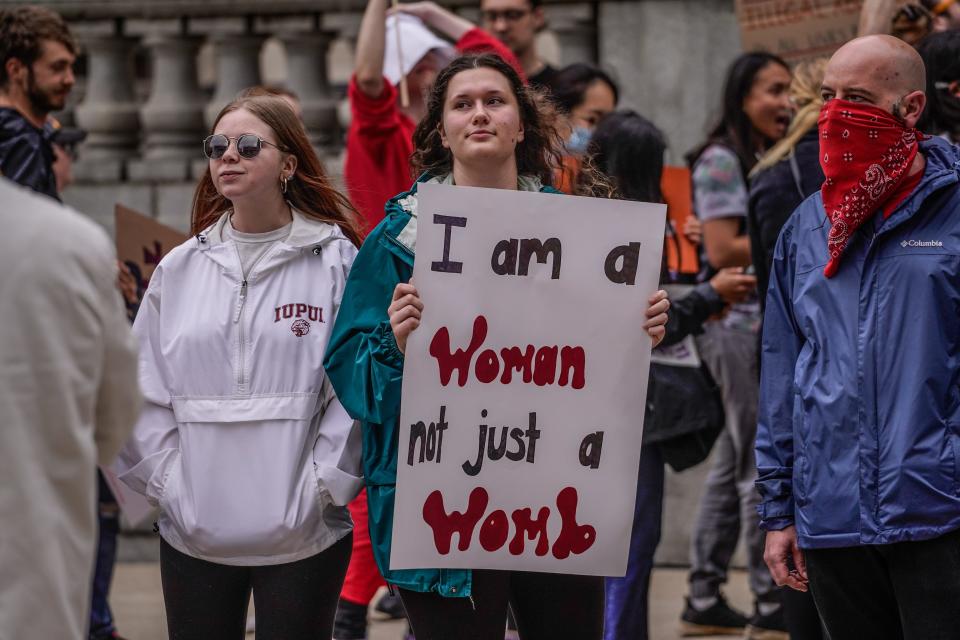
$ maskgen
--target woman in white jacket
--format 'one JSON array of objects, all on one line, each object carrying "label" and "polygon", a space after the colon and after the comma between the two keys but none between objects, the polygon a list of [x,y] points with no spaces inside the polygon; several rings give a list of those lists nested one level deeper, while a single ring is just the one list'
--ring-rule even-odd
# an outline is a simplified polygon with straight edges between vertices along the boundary
[{"label": "woman in white jacket", "polygon": [[350,556],[352,524],[346,506],[361,487],[359,431],[335,396],[321,366],[328,337],[360,239],[351,205],[330,184],[299,120],[283,100],[273,97],[246,97],[224,107],[203,147],[210,164],[194,195],[191,239],[167,254],[153,274],[133,329],[140,342],[139,378],[147,403],[131,439],[119,456],[120,479],[160,507],[161,572],[169,632],[172,639],[242,639],[250,590],[257,610],[257,640],[331,637],[337,599]]}]

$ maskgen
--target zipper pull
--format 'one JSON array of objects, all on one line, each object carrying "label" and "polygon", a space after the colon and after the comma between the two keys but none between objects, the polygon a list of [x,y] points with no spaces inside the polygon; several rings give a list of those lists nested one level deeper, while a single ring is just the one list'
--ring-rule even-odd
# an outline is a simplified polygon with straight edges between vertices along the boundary
[{"label": "zipper pull", "polygon": [[235,315],[234,319],[234,323],[239,322],[240,316],[245,302],[247,287],[247,281],[243,280],[241,284],[239,297],[239,301]]}]

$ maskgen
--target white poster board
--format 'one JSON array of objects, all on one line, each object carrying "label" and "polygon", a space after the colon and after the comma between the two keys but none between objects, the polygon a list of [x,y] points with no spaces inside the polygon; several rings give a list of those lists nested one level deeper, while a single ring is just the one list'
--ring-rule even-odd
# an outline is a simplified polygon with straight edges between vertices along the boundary
[{"label": "white poster board", "polygon": [[484,568],[616,576],[625,573],[633,517],[651,345],[643,326],[649,296],[656,290],[660,272],[666,206],[548,194],[423,184],[419,188],[417,241],[414,281],[425,307],[420,325],[406,343],[391,568]]}]

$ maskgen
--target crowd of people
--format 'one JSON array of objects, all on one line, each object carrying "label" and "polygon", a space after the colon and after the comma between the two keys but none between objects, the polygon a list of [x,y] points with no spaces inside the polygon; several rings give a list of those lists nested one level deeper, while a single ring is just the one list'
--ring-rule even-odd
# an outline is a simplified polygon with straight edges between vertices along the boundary
[{"label": "crowd of people", "polygon": [[[556,69],[540,57],[535,40],[546,18],[539,0],[481,0],[479,26],[432,2],[366,2],[350,84],[343,194],[338,190],[308,140],[295,95],[279,87],[250,87],[224,107],[199,148],[209,161],[193,195],[190,239],[164,257],[142,292],[95,225],[58,204],[84,133],[59,126],[52,114],[66,105],[78,48],[64,20],[48,9],[29,7],[0,11],[0,189],[3,193],[0,277],[0,480],[0,636],[119,639],[108,603],[120,512],[98,463],[158,508],[162,589],[171,639],[243,638],[252,593],[257,640],[304,638],[364,639],[369,605],[383,585],[391,591],[380,607],[409,621],[410,639],[647,639],[649,586],[663,518],[665,467],[680,471],[711,462],[691,537],[688,593],[678,625],[682,635],[742,635],[753,640],[954,639],[960,631],[960,187],[960,2],[927,0],[901,9],[887,0],[865,0],[859,36],[827,58],[792,65],[768,52],[745,52],[729,64],[714,126],[688,155],[694,217],[664,229],[664,243],[691,243],[701,256],[698,273],[680,273],[663,257],[661,284],[638,323],[657,354],[682,344],[699,354],[698,367],[652,363],[626,575],[619,578],[478,569],[390,570],[404,353],[425,306],[411,278],[416,249],[418,186],[425,183],[661,202],[667,137],[646,116],[622,107],[616,73],[583,62]],[[754,610],[736,611],[723,594],[734,552],[742,537]]]}]

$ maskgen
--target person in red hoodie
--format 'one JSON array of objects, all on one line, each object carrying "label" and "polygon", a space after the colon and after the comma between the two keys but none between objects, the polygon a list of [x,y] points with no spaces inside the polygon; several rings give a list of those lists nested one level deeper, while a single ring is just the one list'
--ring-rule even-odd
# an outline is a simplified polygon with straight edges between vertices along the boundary
[{"label": "person in red hoodie", "polygon": [[345,179],[350,199],[362,215],[368,232],[384,217],[384,202],[407,188],[412,180],[409,159],[413,151],[412,134],[425,110],[424,95],[438,73],[454,56],[453,48],[460,53],[497,53],[523,76],[520,64],[511,50],[493,36],[433,2],[418,2],[400,5],[398,13],[414,16],[427,26],[454,42],[452,47],[432,49],[415,61],[412,57],[420,53],[407,36],[407,30],[401,30],[400,47],[401,57],[406,53],[406,67],[413,66],[406,75],[410,104],[402,107],[398,87],[385,74],[385,50],[396,51],[394,30],[387,34],[386,19],[389,0],[369,0],[358,37],[354,74],[347,87],[352,119],[347,134]]},{"label": "person in red hoodie", "polygon": [[[384,218],[384,204],[397,193],[407,190],[413,178],[409,160],[413,150],[413,131],[426,110],[425,95],[439,72],[458,53],[496,52],[524,78],[521,65],[509,48],[484,30],[432,2],[418,2],[401,5],[397,13],[416,18],[414,28],[400,27],[399,49],[403,64],[398,64],[397,53],[396,19],[391,19],[394,28],[387,29],[388,0],[369,0],[359,31],[354,73],[347,87],[352,119],[347,134],[345,177],[349,198],[363,217],[364,233],[371,230]],[[367,529],[367,507],[365,490],[349,506],[355,525],[352,557],[341,594],[334,633],[335,640],[360,640],[366,638],[368,605],[384,582],[376,566]],[[405,69],[409,101],[405,107],[401,103],[399,77]],[[423,24],[454,42],[452,46],[427,33]]]}]

